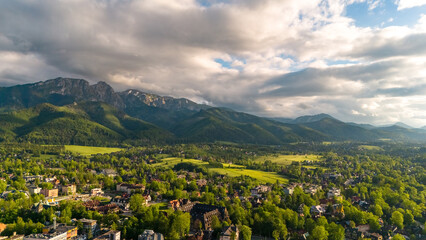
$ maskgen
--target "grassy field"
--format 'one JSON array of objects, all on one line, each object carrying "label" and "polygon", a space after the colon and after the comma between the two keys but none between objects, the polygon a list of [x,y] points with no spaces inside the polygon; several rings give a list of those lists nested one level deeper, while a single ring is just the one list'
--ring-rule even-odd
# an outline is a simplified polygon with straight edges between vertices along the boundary
[{"label": "grassy field", "polygon": [[384,151],[384,149],[380,147],[371,145],[360,145],[358,148],[361,150],[379,151]]},{"label": "grassy field", "polygon": [[276,163],[279,165],[289,165],[293,162],[314,161],[312,162],[319,161],[320,161],[320,156],[318,155],[314,155],[310,154],[312,155],[288,155],[268,156],[263,156],[259,157],[254,161],[263,162],[269,160],[274,163]]},{"label": "grassy field", "polygon": [[223,168],[211,168],[208,163],[200,160],[192,159],[187,159],[175,158],[172,157],[163,159],[163,162],[153,164],[153,166],[162,167],[172,168],[176,165],[182,162],[189,162],[201,166],[205,166],[210,171],[215,172],[219,174],[226,175],[231,177],[235,177],[245,175],[252,177],[264,183],[274,183],[278,180],[281,183],[287,183],[288,179],[276,173],[272,172],[266,172],[258,170],[245,169],[245,166],[233,164],[223,164]]},{"label": "grassy field", "polygon": [[224,166],[224,168],[210,168],[208,169],[212,171],[220,174],[225,175],[232,177],[235,177],[243,175],[245,176],[249,176],[258,180],[264,183],[274,183],[278,180],[280,183],[284,183],[284,184],[288,183],[288,179],[274,172],[266,172],[258,170],[247,169],[243,168],[229,168]]},{"label": "grassy field", "polygon": [[82,155],[86,155],[101,154],[116,152],[123,150],[119,148],[99,147],[84,146],[72,145],[65,145],[65,150],[68,151]]},{"label": "grassy field", "polygon": [[192,163],[198,165],[203,165],[207,166],[209,164],[206,162],[204,162],[200,160],[192,159],[184,159],[173,157],[168,157],[170,158],[166,158],[162,159],[163,162],[152,164],[152,166],[160,167],[160,166],[169,168],[173,168],[176,165],[182,162],[187,162]]}]

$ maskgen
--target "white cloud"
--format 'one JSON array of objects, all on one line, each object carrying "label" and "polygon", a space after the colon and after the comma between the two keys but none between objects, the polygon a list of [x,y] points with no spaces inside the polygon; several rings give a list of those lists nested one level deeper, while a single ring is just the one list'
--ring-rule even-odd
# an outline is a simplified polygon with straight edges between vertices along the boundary
[{"label": "white cloud", "polygon": [[[54,3],[18,0],[0,2],[0,83],[4,85],[38,81],[59,76],[81,77],[94,81],[102,80],[111,83],[116,89],[137,88],[169,96],[185,97],[219,106],[233,107],[238,110],[271,116],[293,116],[323,112],[331,113],[347,121],[356,114],[358,120],[377,122],[409,116],[418,116],[419,107],[402,100],[415,98],[421,102],[426,76],[424,68],[426,53],[426,17],[422,17],[414,27],[361,28],[355,25],[354,20],[345,16],[345,9],[348,4],[365,0],[294,0],[280,1],[270,0],[260,1],[250,0],[210,1],[211,6],[202,6],[194,0],[176,1],[157,0],[135,1],[58,1]],[[373,102],[383,104],[388,98],[395,107],[400,100],[407,109],[403,116],[384,104],[374,111],[362,105],[370,106]],[[382,0],[367,0],[370,9],[380,8]],[[330,66],[333,62],[348,62],[339,66]],[[224,60],[228,65],[223,67],[216,59]],[[408,6],[406,1],[400,1],[398,6]],[[384,98],[380,103],[376,99],[379,94]],[[380,111],[382,106],[390,112]]]},{"label": "white cloud", "polygon": [[398,2],[397,0],[398,10],[401,10],[416,7],[426,5],[426,0],[399,0]]}]

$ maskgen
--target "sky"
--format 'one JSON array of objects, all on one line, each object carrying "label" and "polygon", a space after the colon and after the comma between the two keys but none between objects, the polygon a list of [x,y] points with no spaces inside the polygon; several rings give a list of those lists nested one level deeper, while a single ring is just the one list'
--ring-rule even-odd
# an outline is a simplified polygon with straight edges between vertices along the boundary
[{"label": "sky", "polygon": [[401,122],[417,127],[426,126],[426,0],[165,0],[68,0],[46,1],[22,0],[0,0],[0,86],[10,86],[61,77],[83,78],[92,82],[105,81],[117,90],[136,89],[167,96],[185,97],[197,102],[226,107],[265,117],[293,117],[323,113],[329,114],[343,121],[380,125]]}]

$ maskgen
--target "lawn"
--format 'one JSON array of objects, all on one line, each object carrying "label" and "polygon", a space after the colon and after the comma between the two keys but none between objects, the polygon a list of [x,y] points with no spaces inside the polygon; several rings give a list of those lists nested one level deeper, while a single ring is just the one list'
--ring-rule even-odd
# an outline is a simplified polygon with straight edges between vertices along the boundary
[{"label": "lawn", "polygon": [[162,158],[163,162],[153,164],[153,166],[162,167],[172,168],[179,163],[184,162],[189,162],[197,165],[204,166],[210,171],[216,172],[216,173],[229,176],[230,177],[235,177],[245,175],[252,177],[262,182],[267,183],[274,183],[278,180],[281,183],[287,183],[288,179],[274,172],[266,172],[258,170],[245,169],[245,166],[233,164],[223,164],[223,168],[211,168],[208,163],[200,160],[192,159],[187,159],[175,158],[171,157],[163,159]]},{"label": "lawn", "polygon": [[65,150],[68,151],[82,155],[83,155],[104,154],[109,153],[121,151],[123,149],[118,148],[100,147],[85,146],[71,145],[65,145]]},{"label": "lawn", "polygon": [[255,161],[262,162],[269,160],[274,163],[276,163],[279,165],[289,165],[293,162],[314,161],[312,162],[319,161],[320,161],[320,156],[318,155],[311,154],[309,155],[290,155],[266,156],[262,156],[255,159]]}]

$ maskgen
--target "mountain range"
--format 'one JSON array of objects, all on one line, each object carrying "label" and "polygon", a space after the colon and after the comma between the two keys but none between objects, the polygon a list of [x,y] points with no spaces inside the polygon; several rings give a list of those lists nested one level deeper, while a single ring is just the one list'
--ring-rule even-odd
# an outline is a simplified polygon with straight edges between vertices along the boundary
[{"label": "mountain range", "polygon": [[121,92],[117,92],[105,82],[99,82],[93,85],[82,79],[58,78],[41,82],[0,88],[0,141],[25,141],[46,144],[62,144],[107,145],[184,142],[205,142],[226,141],[240,143],[265,144],[279,144],[299,142],[346,141],[359,141],[363,142],[380,141],[426,142],[426,130],[413,128],[399,123],[395,125],[378,127],[366,124],[346,123],[325,114],[301,117],[294,119],[281,118],[269,119],[231,110],[226,108],[219,108],[196,103],[187,99],[160,96],[132,89]]}]

